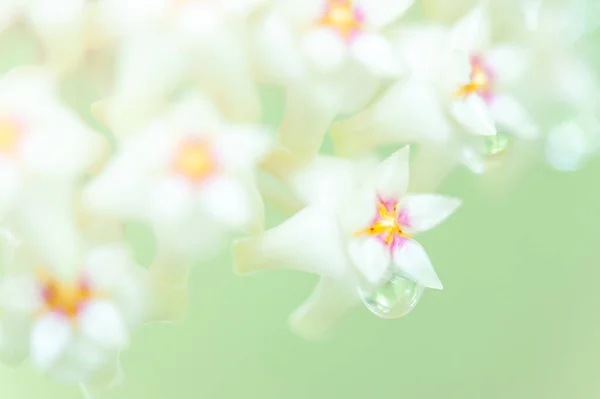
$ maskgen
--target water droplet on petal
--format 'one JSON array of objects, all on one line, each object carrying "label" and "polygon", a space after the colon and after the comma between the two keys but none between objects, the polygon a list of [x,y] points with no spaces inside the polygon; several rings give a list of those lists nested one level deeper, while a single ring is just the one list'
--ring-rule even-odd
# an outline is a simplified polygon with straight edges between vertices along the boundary
[{"label": "water droplet on petal", "polygon": [[497,133],[496,135],[485,137],[485,155],[489,157],[495,157],[502,154],[506,152],[510,145],[511,140],[509,135],[502,133]]},{"label": "water droplet on petal", "polygon": [[373,314],[383,318],[399,318],[404,316],[413,310],[420,298],[424,290],[422,286],[413,281],[397,275],[393,275],[392,277],[386,280],[379,286],[373,290],[365,291],[359,291],[364,304]]}]

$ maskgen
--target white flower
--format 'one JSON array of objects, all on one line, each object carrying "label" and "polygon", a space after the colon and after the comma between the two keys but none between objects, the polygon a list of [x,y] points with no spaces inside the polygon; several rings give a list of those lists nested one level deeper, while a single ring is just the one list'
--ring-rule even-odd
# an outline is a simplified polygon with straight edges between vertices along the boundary
[{"label": "white flower", "polygon": [[58,0],[50,2],[35,0],[3,0],[0,5],[0,33],[19,17],[24,17],[26,21],[39,36],[44,47],[46,58],[46,62],[50,65],[62,70],[76,67],[84,53],[86,45],[86,0]]},{"label": "white flower", "polygon": [[[523,106],[511,94],[518,91],[518,85],[529,65],[529,53],[520,46],[512,43],[506,43],[490,46],[487,15],[482,7],[478,7],[462,19],[448,32],[443,27],[412,28],[399,30],[394,41],[398,48],[407,58],[411,73],[409,79],[397,82],[371,107],[357,115],[339,123],[333,127],[333,138],[339,153],[349,155],[382,144],[410,142],[432,143],[436,145],[459,144],[449,146],[447,153],[455,158],[460,158],[475,170],[477,169],[463,153],[472,151],[482,158],[483,136],[494,136],[498,129],[529,141],[537,137],[538,128]],[[463,135],[463,131],[474,133],[474,137]]]},{"label": "white flower", "polygon": [[128,251],[120,245],[95,246],[80,253],[76,264],[55,264],[52,259],[40,257],[29,248],[16,257],[17,264],[8,265],[11,271],[0,280],[0,306],[2,310],[0,352],[5,361],[16,364],[26,357],[40,370],[61,381],[72,383],[84,383],[98,372],[114,367],[118,352],[128,345],[131,330],[143,321],[145,309],[145,273],[131,258]]},{"label": "white flower", "polygon": [[[323,279],[311,302],[310,308],[305,307],[296,315],[305,321],[298,321],[296,326],[303,334],[310,335],[323,330],[356,302],[359,293],[367,306],[381,317],[397,317],[406,314],[416,303],[423,287],[441,289],[442,285],[423,247],[413,239],[414,235],[431,229],[448,217],[460,204],[460,200],[432,194],[406,194],[408,183],[408,147],[398,151],[372,169],[342,160],[319,158],[306,169],[302,168],[289,175],[290,184],[297,189],[307,206],[280,225],[265,232],[262,236],[240,240],[234,246],[236,269],[241,274],[263,270],[285,268],[320,274]],[[381,297],[377,300],[373,297],[390,284],[400,284],[409,292],[412,299],[399,305],[402,309],[394,309],[395,303],[385,303]]]},{"label": "white flower", "polygon": [[84,196],[90,210],[102,214],[125,218],[139,218],[150,222],[161,240],[169,246],[186,251],[201,252],[212,248],[221,241],[224,232],[234,230],[261,231],[263,223],[263,206],[261,197],[254,183],[254,166],[269,149],[269,137],[261,127],[229,124],[220,117],[210,103],[200,93],[193,93],[174,106],[167,114],[158,117],[140,130],[123,139],[118,153],[99,176],[87,186]]},{"label": "white flower", "polygon": [[248,15],[262,0],[212,0],[208,1],[190,0],[133,0],[129,1],[113,0],[100,0],[98,7],[98,18],[100,29],[107,35],[116,37],[119,45],[116,63],[117,75],[112,98],[102,104],[99,111],[110,125],[126,128],[139,126],[147,121],[148,116],[153,114],[179,83],[193,81],[212,97],[216,104],[227,117],[237,122],[256,123],[261,115],[258,95],[247,59],[244,40],[245,20]]},{"label": "white flower", "polygon": [[42,180],[60,183],[73,182],[97,161],[103,150],[101,137],[84,124],[56,98],[54,83],[45,71],[25,68],[11,71],[0,80],[0,215],[5,215],[11,208],[20,192],[28,188],[31,182]]},{"label": "white flower", "polygon": [[307,0],[302,2],[291,0],[274,0],[272,10],[264,15],[254,32],[255,46],[254,51],[255,61],[264,77],[283,85],[286,91],[286,112],[280,131],[282,143],[299,156],[310,158],[317,152],[324,135],[335,117],[346,112],[353,112],[365,104],[374,94],[382,79],[400,76],[403,71],[401,56],[394,52],[384,32],[384,28],[394,21],[412,4],[412,0],[391,1],[387,0]]}]

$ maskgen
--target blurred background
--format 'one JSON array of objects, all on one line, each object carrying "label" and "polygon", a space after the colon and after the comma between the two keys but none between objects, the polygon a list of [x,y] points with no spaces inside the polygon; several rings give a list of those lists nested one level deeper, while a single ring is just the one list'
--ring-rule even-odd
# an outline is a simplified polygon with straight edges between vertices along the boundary
[{"label": "blurred background", "polygon": [[[282,271],[239,278],[233,274],[230,255],[225,253],[210,267],[195,268],[190,281],[191,300],[188,318],[179,324],[147,326],[136,332],[131,348],[122,355],[127,381],[104,396],[113,399],[192,398],[228,399],[241,397],[266,399],[453,398],[600,398],[600,302],[599,187],[600,160],[592,161],[578,173],[557,172],[542,164],[528,170],[513,190],[494,190],[480,178],[461,168],[445,182],[440,192],[464,199],[464,206],[445,223],[420,238],[444,283],[445,291],[428,290],[414,312],[401,320],[381,320],[361,307],[352,312],[325,341],[307,342],[293,335],[286,326],[287,316],[310,294],[316,279],[306,274]],[[78,388],[58,385],[25,365],[16,370],[0,365],[0,398],[81,398]],[[34,50],[17,29],[3,36],[0,73],[33,57]],[[65,83],[63,97],[84,116],[90,101],[97,99],[96,89],[73,75]],[[281,215],[271,215],[272,225]]]},{"label": "blurred background", "polygon": [[[191,280],[191,304],[187,321],[173,325],[152,325],[136,332],[132,347],[123,354],[126,383],[107,394],[105,398],[140,399],[177,397],[181,399],[196,398],[226,399],[239,397],[268,399],[341,398],[591,398],[600,396],[600,289],[600,247],[598,239],[600,189],[595,183],[600,172],[599,160],[577,173],[559,173],[542,166],[529,172],[514,191],[503,194],[491,193],[480,180],[461,169],[443,185],[442,192],[464,198],[465,205],[449,221],[421,237],[445,286],[444,291],[428,290],[413,313],[400,320],[380,320],[361,307],[350,313],[327,340],[312,343],[292,335],[285,322],[288,315],[311,291],[315,280],[306,274],[281,271],[237,279],[232,273],[231,260],[227,254],[211,267],[195,268]],[[58,385],[25,366],[17,370],[0,367],[0,398],[81,398],[77,388]]]}]

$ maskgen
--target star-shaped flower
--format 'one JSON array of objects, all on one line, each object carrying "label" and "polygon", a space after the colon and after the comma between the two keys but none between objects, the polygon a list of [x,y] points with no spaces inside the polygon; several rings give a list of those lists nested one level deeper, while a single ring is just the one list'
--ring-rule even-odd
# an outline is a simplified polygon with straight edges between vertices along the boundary
[{"label": "star-shaped flower", "polygon": [[292,0],[275,0],[270,10],[263,15],[254,28],[254,61],[264,78],[283,86],[286,93],[286,109],[280,132],[282,144],[302,158],[310,158],[315,155],[328,128],[334,118],[343,113],[354,112],[370,100],[383,80],[398,76],[404,71],[402,56],[393,49],[384,30],[412,4],[412,0],[393,1],[385,0],[309,0],[300,2]]},{"label": "star-shaped flower", "polygon": [[210,102],[201,93],[191,93],[165,113],[122,140],[119,151],[99,176],[90,183],[84,194],[88,210],[102,214],[125,218],[141,219],[151,223],[163,245],[186,252],[202,253],[216,247],[227,231],[261,231],[263,222],[263,206],[261,197],[254,182],[254,166],[269,149],[270,137],[262,127],[230,124],[222,119]]},{"label": "star-shaped flower", "polygon": [[306,207],[278,226],[257,237],[242,239],[234,245],[236,270],[242,274],[264,270],[285,268],[314,273],[324,277],[311,302],[299,311],[294,322],[302,334],[312,335],[325,329],[360,298],[375,313],[383,317],[399,317],[409,312],[415,305],[424,287],[441,289],[442,285],[424,249],[412,236],[434,227],[448,217],[460,204],[459,200],[433,194],[407,194],[408,176],[408,147],[398,151],[374,168],[334,158],[318,158],[311,164],[293,171],[286,177],[289,184],[305,203]]},{"label": "star-shaped flower", "polygon": [[[379,145],[412,142],[438,145],[446,148],[446,154],[456,160],[461,160],[475,171],[481,173],[486,156],[489,141],[505,142],[507,133],[521,139],[531,140],[537,137],[539,129],[527,111],[513,95],[518,95],[526,72],[529,68],[531,55],[523,46],[508,42],[491,45],[488,16],[484,7],[477,7],[452,27],[449,31],[442,27],[417,27],[398,29],[393,40],[399,51],[406,55],[411,73],[408,79],[399,81],[390,87],[382,97],[370,107],[357,115],[332,126],[332,136],[338,152],[343,155],[351,155]],[[495,138],[498,128],[502,137]]]},{"label": "star-shaped flower", "polygon": [[29,188],[33,182],[40,181],[53,182],[57,184],[74,183],[99,160],[104,148],[100,135],[87,126],[57,98],[55,84],[49,73],[43,69],[23,68],[10,71],[0,81],[0,215],[4,215],[11,209],[21,192]]}]

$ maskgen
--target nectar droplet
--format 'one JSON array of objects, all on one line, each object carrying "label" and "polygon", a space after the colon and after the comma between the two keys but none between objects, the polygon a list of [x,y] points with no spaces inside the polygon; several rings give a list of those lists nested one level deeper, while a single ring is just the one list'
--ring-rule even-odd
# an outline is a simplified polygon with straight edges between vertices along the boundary
[{"label": "nectar droplet", "polygon": [[399,318],[404,316],[413,310],[420,298],[424,290],[422,286],[413,281],[394,274],[391,278],[383,282],[380,286],[373,290],[360,292],[362,300],[366,307],[374,314],[379,317],[391,319],[392,318]]}]

